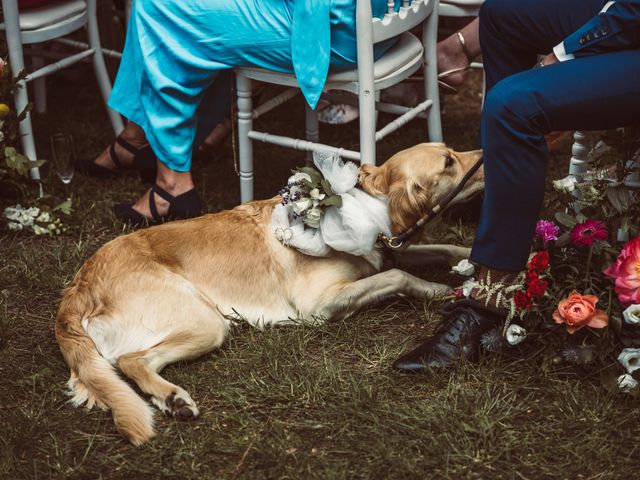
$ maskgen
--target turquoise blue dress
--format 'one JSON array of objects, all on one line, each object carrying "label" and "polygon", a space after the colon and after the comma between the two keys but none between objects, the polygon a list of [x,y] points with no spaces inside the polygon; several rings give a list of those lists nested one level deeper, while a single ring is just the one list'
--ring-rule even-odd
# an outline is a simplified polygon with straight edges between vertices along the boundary
[{"label": "turquoise blue dress", "polygon": [[[329,69],[348,69],[354,67],[356,58],[355,11],[356,0],[135,0],[128,28],[126,44],[109,105],[130,120],[141,126],[159,160],[174,171],[190,171],[193,144],[198,126],[212,127],[228,110],[230,100],[229,69],[238,66],[255,66],[288,73],[295,73],[307,101],[313,108],[317,104]],[[373,15],[381,17],[386,9],[386,0],[372,0]],[[375,55],[380,56],[391,44],[387,42],[376,46]]]}]

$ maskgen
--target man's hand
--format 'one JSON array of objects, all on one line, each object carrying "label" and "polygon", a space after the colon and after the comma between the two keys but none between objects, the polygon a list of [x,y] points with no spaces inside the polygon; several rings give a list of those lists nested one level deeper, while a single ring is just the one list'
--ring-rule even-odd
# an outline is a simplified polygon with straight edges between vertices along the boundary
[{"label": "man's hand", "polygon": [[536,67],[543,67],[551,65],[559,62],[558,58],[557,58],[553,52],[552,52],[541,59],[535,66]]}]

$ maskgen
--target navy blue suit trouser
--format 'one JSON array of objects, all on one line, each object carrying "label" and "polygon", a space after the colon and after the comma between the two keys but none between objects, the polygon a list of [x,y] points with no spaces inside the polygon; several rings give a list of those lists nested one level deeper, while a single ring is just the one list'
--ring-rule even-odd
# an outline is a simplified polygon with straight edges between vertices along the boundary
[{"label": "navy blue suit trouser", "polygon": [[607,1],[603,0],[486,0],[480,12],[480,40],[486,73],[487,91],[481,121],[481,144],[484,152],[485,192],[480,220],[471,256],[472,260],[491,268],[517,272],[525,266],[536,224],[543,202],[548,155],[544,134],[560,130],[592,130],[613,128],[640,121],[640,49],[621,50],[581,57],[542,68],[532,69],[537,55],[550,53],[552,48],[598,13]]}]

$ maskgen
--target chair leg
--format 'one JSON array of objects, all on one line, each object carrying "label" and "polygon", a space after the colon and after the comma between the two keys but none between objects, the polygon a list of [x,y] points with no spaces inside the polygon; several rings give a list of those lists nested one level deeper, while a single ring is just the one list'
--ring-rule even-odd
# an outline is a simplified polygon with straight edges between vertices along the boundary
[{"label": "chair leg", "polygon": [[[305,136],[306,140],[317,143],[319,140],[319,124],[317,112],[310,107],[306,102],[305,105]],[[313,152],[309,151],[306,156],[307,165],[313,165]]]},{"label": "chair leg", "polygon": [[439,92],[437,78],[438,74],[437,69],[437,38],[438,12],[436,8],[426,21],[423,29],[424,63],[425,95],[425,99],[431,99],[433,103],[429,109],[427,115],[429,140],[432,142],[442,142],[443,140],[441,121]]},{"label": "chair leg", "polygon": [[[35,109],[38,114],[45,114],[47,109],[46,82],[46,77],[41,77],[33,81],[33,88]],[[32,59],[33,70],[37,70],[45,65],[44,58],[39,56],[34,56]]]},{"label": "chair leg", "polygon": [[239,164],[240,190],[241,204],[253,200],[253,156],[252,141],[249,137],[249,133],[253,128],[253,108],[251,80],[237,73],[236,78],[238,130],[238,146]]},{"label": "chair leg", "polygon": [[[9,61],[14,72],[19,72],[24,70],[24,59],[19,26],[19,17],[17,9],[11,7],[15,7],[15,3],[6,5],[4,1],[2,2],[4,17],[6,38],[9,57]],[[19,130],[22,148],[24,155],[31,160],[36,160],[37,158],[30,113],[27,113],[25,117],[19,124]],[[18,83],[14,96],[15,108],[18,113],[23,112],[29,103],[28,99],[27,86],[25,80]],[[38,167],[30,170],[31,178],[37,181],[41,179]]]},{"label": "chair leg", "polygon": [[359,111],[360,133],[360,142],[361,164],[376,164],[376,142],[375,137],[377,116],[375,106],[375,95],[371,92],[367,90],[359,94]]},{"label": "chair leg", "polygon": [[119,113],[106,106],[111,93],[111,84],[102,51],[97,21],[96,0],[87,0],[87,10],[88,18],[87,25],[89,44],[95,53],[92,57],[94,70],[96,77],[107,111],[113,129],[116,136],[120,134],[124,127],[122,119]]}]

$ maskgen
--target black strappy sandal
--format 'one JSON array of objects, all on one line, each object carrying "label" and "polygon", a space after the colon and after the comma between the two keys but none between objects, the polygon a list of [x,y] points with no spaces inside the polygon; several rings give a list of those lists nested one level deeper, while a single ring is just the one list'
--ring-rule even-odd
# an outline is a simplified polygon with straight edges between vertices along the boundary
[{"label": "black strappy sandal", "polygon": [[[114,206],[114,211],[117,217],[123,221],[128,223],[135,227],[151,226],[161,224],[173,220],[178,220],[196,217],[201,215],[202,205],[201,201],[194,189],[188,191],[175,197],[167,192],[156,184],[151,187],[149,198],[149,205],[152,216],[152,220],[146,217],[135,210],[128,204],[120,204]],[[167,216],[161,216],[158,212],[155,201],[155,193],[169,203],[169,209]]]},{"label": "black strappy sandal", "polygon": [[[109,148],[109,155],[111,160],[117,168],[116,170],[109,169],[95,163],[93,158],[78,159],[75,163],[75,168],[79,171],[88,175],[100,178],[104,178],[113,177],[121,175],[123,171],[132,170],[138,170],[142,179],[147,182],[153,183],[155,181],[157,168],[157,159],[150,145],[140,148],[135,147],[119,136]],[[131,166],[124,166],[121,160],[116,153],[115,148],[116,143],[133,155],[133,162]]]}]

